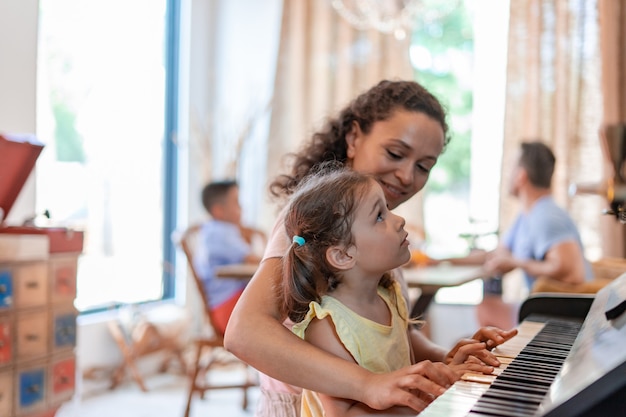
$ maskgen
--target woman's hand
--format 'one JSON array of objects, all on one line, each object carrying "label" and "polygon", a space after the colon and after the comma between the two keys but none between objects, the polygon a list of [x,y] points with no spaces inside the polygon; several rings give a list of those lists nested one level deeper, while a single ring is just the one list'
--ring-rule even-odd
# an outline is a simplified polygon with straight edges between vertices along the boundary
[{"label": "woman's hand", "polygon": [[363,396],[360,400],[372,408],[378,410],[383,410],[396,405],[407,406],[418,412],[422,411],[429,403],[440,395],[455,382],[459,379],[459,375],[450,367],[440,362],[433,362],[426,360],[392,372],[377,374],[371,373],[363,383]]},{"label": "woman's hand", "polygon": [[[458,365],[468,362],[469,358],[478,359],[470,361],[475,371],[486,373],[490,373],[494,370],[490,367],[501,365],[495,356],[490,351],[495,347],[510,339],[518,333],[517,329],[505,331],[494,327],[483,327],[478,330],[471,339],[461,339],[447,354],[444,360],[445,364]],[[482,367],[482,371],[477,369]]]}]

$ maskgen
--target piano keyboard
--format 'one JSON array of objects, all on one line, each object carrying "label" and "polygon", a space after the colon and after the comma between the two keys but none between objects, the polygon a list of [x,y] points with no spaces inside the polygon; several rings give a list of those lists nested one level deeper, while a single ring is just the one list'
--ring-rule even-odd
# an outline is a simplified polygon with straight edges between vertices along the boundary
[{"label": "piano keyboard", "polygon": [[550,319],[544,322],[539,318],[530,318],[519,325],[518,335],[494,349],[493,352],[502,364],[492,375],[468,373],[426,408],[419,416],[424,417],[500,416],[533,416],[565,360],[582,324],[577,321]]}]

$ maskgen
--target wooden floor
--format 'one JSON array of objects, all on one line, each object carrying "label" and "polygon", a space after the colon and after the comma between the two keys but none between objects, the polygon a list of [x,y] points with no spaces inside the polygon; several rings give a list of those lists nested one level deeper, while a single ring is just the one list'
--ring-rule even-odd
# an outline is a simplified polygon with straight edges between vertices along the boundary
[{"label": "wooden floor", "polygon": [[[146,384],[149,388],[149,392],[142,392],[137,385],[129,381],[125,382],[113,390],[103,392],[81,399],[75,399],[63,405],[55,417],[183,417],[186,398],[186,380],[182,375],[166,374],[159,374],[147,378]],[[209,391],[204,400],[198,398],[193,401],[191,412],[191,417],[250,417],[254,415],[254,406],[258,400],[259,392],[258,388],[250,389],[249,396],[250,406],[248,410],[241,410],[242,391],[238,390]],[[230,371],[216,371],[216,378],[226,381],[240,377],[238,369]]]},{"label": "wooden floor", "polygon": [[[76,398],[62,406],[55,417],[182,417],[186,398],[186,380],[183,376],[174,374],[157,374],[146,379],[147,393],[142,392],[136,384],[130,381],[125,382],[114,390],[108,390],[80,399]],[[471,305],[434,304],[431,305],[427,319],[431,327],[431,336],[433,340],[443,346],[450,348],[460,338],[470,336],[477,325],[474,315],[475,307]],[[250,391],[250,406],[248,410],[241,410],[241,390],[210,391],[204,400],[198,398],[193,401],[191,417],[253,417],[260,390],[256,388]],[[241,378],[240,369],[218,371],[215,377],[221,381],[236,380]]]}]

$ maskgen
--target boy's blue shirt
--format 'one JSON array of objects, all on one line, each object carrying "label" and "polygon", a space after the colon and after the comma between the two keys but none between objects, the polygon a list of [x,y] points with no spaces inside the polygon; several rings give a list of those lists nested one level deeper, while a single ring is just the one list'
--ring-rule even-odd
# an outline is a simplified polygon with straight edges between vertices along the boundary
[{"label": "boy's blue shirt", "polygon": [[238,226],[232,223],[216,220],[209,220],[203,224],[199,233],[198,246],[194,262],[197,273],[204,283],[205,291],[209,296],[210,308],[217,307],[245,288],[248,280],[221,278],[215,278],[215,269],[225,265],[242,263],[247,255],[251,254],[252,248],[242,237]]}]

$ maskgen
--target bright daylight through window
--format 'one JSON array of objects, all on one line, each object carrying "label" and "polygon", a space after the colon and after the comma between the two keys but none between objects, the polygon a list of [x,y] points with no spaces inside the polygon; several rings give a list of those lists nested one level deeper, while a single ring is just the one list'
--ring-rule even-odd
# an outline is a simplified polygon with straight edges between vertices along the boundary
[{"label": "bright daylight through window", "polygon": [[163,298],[163,144],[164,132],[166,0],[40,0],[37,135],[46,145],[38,163],[37,176],[37,211],[49,210],[52,223],[86,231],[84,252],[79,261],[76,307],[81,311]]},{"label": "bright daylight through window", "polygon": [[[440,98],[447,108],[451,142],[433,170],[424,192],[424,216],[426,239],[426,252],[435,257],[462,256],[473,246],[492,250],[497,244],[500,165],[503,124],[505,66],[506,62],[507,1],[486,5],[487,0],[445,0],[441,1],[427,1],[430,11],[417,16],[416,25],[412,34],[410,56],[415,73],[415,78]],[[480,297],[480,285],[472,289],[465,288],[441,290],[437,299],[441,301],[456,290],[459,296],[448,297],[449,302],[476,302]]]}]

